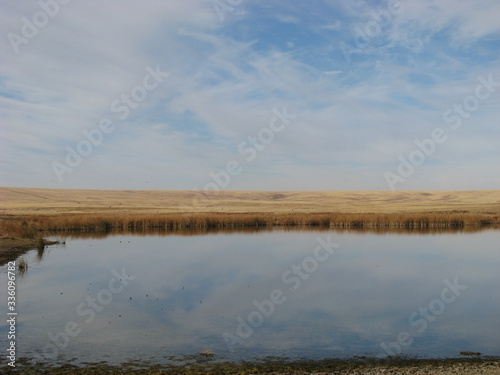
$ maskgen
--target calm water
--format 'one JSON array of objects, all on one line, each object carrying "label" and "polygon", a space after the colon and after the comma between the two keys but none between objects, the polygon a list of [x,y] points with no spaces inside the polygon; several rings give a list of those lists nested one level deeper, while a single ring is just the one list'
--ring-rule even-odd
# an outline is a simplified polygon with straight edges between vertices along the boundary
[{"label": "calm water", "polygon": [[[500,231],[447,234],[406,234],[342,233],[323,231],[274,231],[258,233],[150,236],[117,235],[99,239],[68,239],[66,245],[47,249],[42,257],[34,250],[25,256],[30,266],[22,278],[18,276],[18,355],[43,359],[54,362],[105,361],[114,363],[129,359],[165,362],[174,357],[196,354],[208,348],[220,359],[251,359],[266,356],[303,357],[312,358],[366,356],[384,356],[389,353],[431,357],[453,357],[464,351],[474,351],[489,355],[500,355]],[[5,344],[7,328],[3,319],[1,329],[2,348]],[[2,286],[6,284],[6,267],[1,267]],[[6,287],[1,287],[0,298],[6,302]]]}]

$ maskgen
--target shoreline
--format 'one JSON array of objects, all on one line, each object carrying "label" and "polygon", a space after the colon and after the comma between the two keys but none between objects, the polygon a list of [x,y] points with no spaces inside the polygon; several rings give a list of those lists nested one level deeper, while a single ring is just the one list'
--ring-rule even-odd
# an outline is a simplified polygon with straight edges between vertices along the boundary
[{"label": "shoreline", "polygon": [[311,212],[298,213],[264,212],[230,213],[213,211],[208,213],[201,212],[185,213],[132,213],[128,212],[112,213],[49,214],[27,215],[0,215],[0,233],[26,236],[36,236],[37,232],[92,231],[119,229],[139,230],[152,228],[169,229],[198,228],[240,228],[263,227],[287,227],[302,226],[340,228],[357,228],[364,229],[368,228],[423,229],[446,228],[485,227],[500,224],[500,214],[447,212],[367,213]]},{"label": "shoreline", "polygon": [[395,192],[371,191],[226,191],[214,192],[192,191],[147,191],[10,188],[0,187],[0,264],[39,246],[44,237],[72,232],[101,234],[113,231],[126,231],[139,234],[151,231],[197,231],[201,234],[211,230],[228,231],[248,229],[298,228],[311,229],[360,230],[395,232],[406,231],[425,233],[437,231],[473,231],[500,227],[500,190],[470,191],[435,191]]},{"label": "shoreline", "polygon": [[489,214],[443,213],[383,213],[378,214],[338,213],[234,213],[215,212],[209,213],[142,214],[132,213],[69,214],[49,215],[0,215],[0,266],[29,250],[42,248],[55,243],[43,239],[48,236],[75,234],[109,234],[113,232],[132,233],[136,234],[182,232],[188,234],[196,231],[200,234],[216,231],[224,231],[229,232],[242,230],[305,229],[378,231],[383,232],[408,232],[429,233],[447,231],[478,231],[489,228],[499,228],[499,215]]},{"label": "shoreline", "polygon": [[190,357],[189,363],[183,364],[162,365],[144,362],[125,362],[119,365],[110,365],[103,363],[87,363],[82,367],[67,363],[59,366],[40,364],[29,364],[27,359],[21,359],[17,362],[17,366],[14,370],[3,362],[0,366],[0,370],[6,374],[39,374],[42,368],[44,373],[57,374],[127,374],[176,374],[180,375],[207,374],[237,374],[241,375],[258,374],[290,375],[307,374],[344,374],[348,375],[361,374],[377,375],[382,374],[394,374],[417,375],[430,373],[444,375],[452,374],[475,375],[480,374],[489,375],[500,374],[500,359],[496,357],[489,357],[430,359],[399,357],[380,359],[357,357],[346,359],[300,360],[274,359],[250,362],[243,361],[231,362],[219,362],[209,357],[199,355]]},{"label": "shoreline", "polygon": [[[30,228],[27,232],[27,237],[23,237],[26,227],[18,225],[26,219],[10,217],[8,221],[16,223],[10,227],[9,235],[4,235],[0,229],[0,266],[16,259],[29,251],[34,250],[41,252],[48,246],[61,244],[61,242],[48,240],[44,237],[81,238],[102,238],[114,235],[128,235],[133,234],[142,236],[147,235],[165,236],[172,235],[203,235],[217,233],[249,232],[253,233],[278,230],[287,231],[303,230],[308,231],[364,232],[380,234],[432,234],[474,232],[479,232],[485,230],[500,230],[500,224],[426,227],[422,226],[406,227],[402,225],[389,226],[377,225],[357,226],[309,224],[273,225],[248,225],[212,226],[206,225],[184,226],[148,226],[140,225],[113,227],[100,223],[93,225],[87,224],[79,229],[72,226],[58,230],[42,230]],[[3,228],[2,220],[0,216],[0,228]]]}]

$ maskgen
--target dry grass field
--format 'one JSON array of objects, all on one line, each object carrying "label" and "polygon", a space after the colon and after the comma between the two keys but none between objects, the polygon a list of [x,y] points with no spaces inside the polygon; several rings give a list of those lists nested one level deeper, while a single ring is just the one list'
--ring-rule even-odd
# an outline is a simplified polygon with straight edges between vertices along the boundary
[{"label": "dry grass field", "polygon": [[164,229],[208,228],[230,229],[256,227],[316,226],[334,228],[432,229],[443,228],[477,228],[499,223],[500,201],[500,191],[444,191],[422,192],[276,192],[232,191],[208,193],[189,191],[148,191],[66,190],[11,188],[0,188],[0,238],[39,238],[42,232],[53,231],[81,231],[85,232],[117,230],[129,230],[142,231],[153,228]]},{"label": "dry grass field", "polygon": [[248,191],[228,191],[211,193],[188,191],[137,191],[115,190],[69,190],[14,188],[0,188],[0,215],[30,215],[104,213],[202,213],[224,212],[237,213],[363,213],[393,214],[408,213],[445,213],[456,212],[474,214],[500,214],[500,190],[468,191],[385,192],[365,191],[292,191],[270,192]]}]

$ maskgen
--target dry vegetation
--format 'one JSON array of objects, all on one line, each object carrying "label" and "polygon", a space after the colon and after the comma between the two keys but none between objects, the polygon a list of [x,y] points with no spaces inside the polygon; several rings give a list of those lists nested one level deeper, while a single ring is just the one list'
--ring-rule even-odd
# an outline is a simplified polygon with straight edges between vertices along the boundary
[{"label": "dry vegetation", "polygon": [[113,229],[126,230],[208,228],[231,229],[254,227],[277,227],[310,226],[330,228],[359,228],[422,229],[480,227],[499,223],[500,191],[418,192],[238,192],[208,193],[177,191],[109,191],[0,188],[0,233],[3,238],[31,238],[39,241],[40,232],[55,231],[81,231],[85,232],[108,231]]},{"label": "dry vegetation", "polygon": [[340,191],[312,192],[304,191],[300,192],[288,191],[278,192],[230,191],[208,193],[189,191],[134,191],[88,190],[27,189],[17,188],[0,188],[0,214],[27,215],[78,213],[205,213],[220,212],[243,213],[333,213],[435,213],[440,212],[489,213],[496,214],[500,213],[500,190],[478,191],[389,192],[344,192]]},{"label": "dry vegetation", "polygon": [[283,214],[263,213],[255,213],[237,214],[233,213],[191,214],[86,214],[48,215],[0,220],[0,232],[5,236],[17,238],[31,238],[35,236],[41,231],[50,231],[54,232],[69,231],[99,232],[117,229],[122,230],[139,231],[147,229],[174,229],[207,228],[233,229],[249,227],[272,227],[317,226],[331,228],[389,228],[422,229],[480,227],[492,224],[499,219],[497,215],[475,214],[466,215],[457,213],[415,214],[383,214],[323,213],[288,213]]}]

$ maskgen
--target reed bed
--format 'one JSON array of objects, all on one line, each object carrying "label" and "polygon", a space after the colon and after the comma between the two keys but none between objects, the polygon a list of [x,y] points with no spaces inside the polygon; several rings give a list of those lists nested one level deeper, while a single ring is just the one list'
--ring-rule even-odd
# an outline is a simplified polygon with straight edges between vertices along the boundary
[{"label": "reed bed", "polygon": [[404,229],[408,230],[443,229],[456,229],[470,227],[478,228],[500,223],[499,215],[491,214],[449,213],[396,213],[392,214],[358,213],[207,213],[143,214],[105,213],[107,214],[75,214],[22,217],[5,217],[0,219],[0,233],[1,237],[34,238],[41,232],[107,232],[112,230],[133,231],[144,231],[150,229],[168,230],[201,228],[230,230],[242,228],[307,227],[338,228],[343,229]]},{"label": "reed bed", "polygon": [[272,227],[250,227],[228,228],[193,228],[175,229],[149,228],[138,231],[133,231],[125,229],[112,229],[108,231],[93,232],[85,231],[68,231],[51,233],[62,243],[67,239],[102,239],[111,236],[131,235],[144,237],[149,236],[201,236],[209,234],[253,234],[278,231],[283,233],[300,231],[331,232],[341,234],[357,232],[365,234],[369,233],[381,235],[392,234],[412,234],[416,235],[420,234],[469,233],[475,233],[487,230],[495,230],[500,229],[500,226],[492,226],[484,227],[468,226],[461,228],[414,228],[410,229],[404,228],[393,228],[387,227],[379,228],[375,227],[363,228],[342,228],[336,227],[306,226],[274,226]]}]

